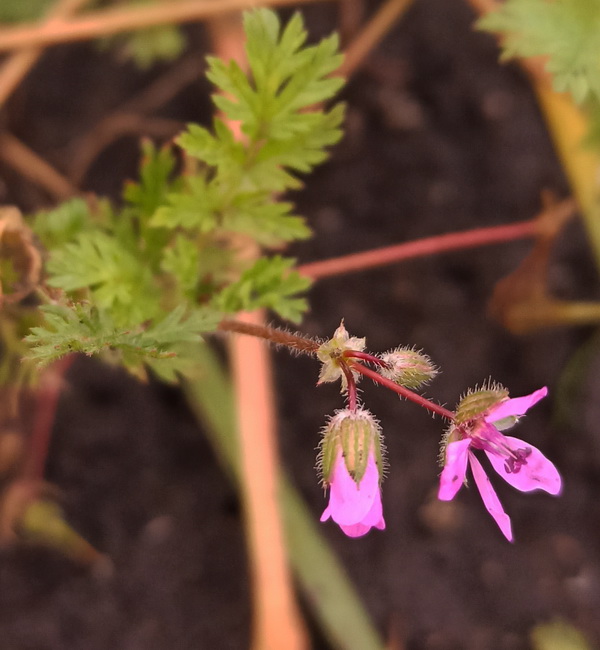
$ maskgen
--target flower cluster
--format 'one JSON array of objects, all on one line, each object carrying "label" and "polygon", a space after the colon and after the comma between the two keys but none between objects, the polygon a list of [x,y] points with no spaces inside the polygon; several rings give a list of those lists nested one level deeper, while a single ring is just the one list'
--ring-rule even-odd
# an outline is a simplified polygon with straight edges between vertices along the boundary
[{"label": "flower cluster", "polygon": [[329,502],[322,515],[321,522],[331,518],[349,537],[360,537],[374,528],[385,529],[381,497],[381,484],[385,468],[383,439],[379,425],[372,414],[358,403],[356,382],[363,375],[451,421],[442,443],[442,466],[438,496],[441,501],[452,500],[465,482],[469,465],[485,506],[509,541],[513,541],[511,522],[475,452],[483,451],[494,469],[506,482],[522,492],[542,490],[552,495],[560,495],[562,484],[558,470],[535,446],[501,432],[511,427],[534,405],[549,393],[545,387],[523,397],[509,398],[507,390],[495,383],[469,392],[460,401],[454,413],[412,392],[437,375],[437,370],[427,355],[410,348],[397,348],[377,356],[365,351],[366,343],[364,338],[351,337],[342,323],[331,339],[320,345],[317,355],[322,364],[319,383],[341,380],[341,389],[348,399],[348,408],[337,411],[324,428],[319,457],[319,466],[324,486],[329,489]]}]

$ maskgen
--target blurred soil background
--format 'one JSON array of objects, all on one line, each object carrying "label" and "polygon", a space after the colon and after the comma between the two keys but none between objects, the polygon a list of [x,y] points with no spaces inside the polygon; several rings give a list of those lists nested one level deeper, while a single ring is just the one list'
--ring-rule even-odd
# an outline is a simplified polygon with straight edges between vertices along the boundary
[{"label": "blurred soil background", "polygon": [[[537,624],[563,619],[583,631],[592,645],[600,642],[600,435],[599,426],[600,364],[594,347],[558,417],[565,366],[593,332],[582,328],[545,330],[517,338],[488,316],[487,306],[496,282],[516,268],[531,248],[531,242],[518,242],[402,263],[391,267],[319,281],[310,293],[312,309],[301,328],[310,335],[328,337],[343,318],[352,335],[366,336],[369,350],[382,351],[403,343],[423,348],[444,371],[426,390],[428,396],[452,408],[465,389],[492,377],[519,396],[547,384],[551,395],[528,415],[514,434],[542,448],[561,470],[565,486],[562,497],[519,493],[491,477],[512,520],[516,544],[507,543],[484,508],[475,489],[463,490],[452,503],[436,502],[440,420],[364,381],[362,398],[384,426],[390,466],[383,497],[387,529],[353,541],[330,522],[322,525],[327,537],[341,557],[379,628],[409,650],[518,650],[531,647],[530,633]],[[70,369],[60,404],[48,462],[47,480],[59,490],[69,523],[112,561],[112,567],[84,568],[51,550],[23,545],[0,550],[0,647],[7,650],[133,650],[242,649],[248,647],[251,611],[242,523],[237,495],[178,391],[156,383],[144,386],[121,372],[81,358]],[[543,188],[565,197],[569,191],[526,79],[514,65],[500,66],[494,38],[472,30],[473,14],[463,2],[418,0],[343,92],[348,105],[346,138],[293,198],[314,229],[315,238],[292,248],[301,263],[437,234],[528,219],[540,210]],[[74,146],[98,121],[149,86],[167,67],[140,72],[87,44],[51,48],[9,103],[4,118],[11,131],[63,172],[72,171]],[[316,388],[317,363],[274,352],[283,463],[318,518],[326,502],[314,469],[320,427],[343,402],[334,384]],[[580,223],[567,227],[553,254],[551,288],[562,298],[599,298],[597,275]],[[81,189],[117,198],[124,179],[135,178],[139,155],[138,136],[127,134],[102,151],[81,182]],[[155,114],[176,132],[188,121],[208,123],[211,113],[208,82],[194,78]],[[0,164],[0,202],[31,212],[48,204],[48,197],[6,166]],[[303,8],[312,36],[319,37],[335,29],[335,8],[325,3]],[[187,29],[200,78],[206,41],[196,26]],[[315,632],[315,649],[327,647]]]}]

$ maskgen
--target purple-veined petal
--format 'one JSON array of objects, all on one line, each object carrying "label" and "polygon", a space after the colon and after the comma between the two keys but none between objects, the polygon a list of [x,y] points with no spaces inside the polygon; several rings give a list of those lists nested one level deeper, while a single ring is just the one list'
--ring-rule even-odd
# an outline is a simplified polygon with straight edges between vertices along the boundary
[{"label": "purple-veined petal", "polygon": [[471,439],[467,438],[465,439],[449,443],[446,449],[446,455],[445,464],[440,477],[440,484],[438,494],[438,499],[445,501],[452,500],[464,482],[466,473],[468,456]]},{"label": "purple-veined petal", "polygon": [[491,483],[482,466],[471,451],[469,457],[470,464],[474,479],[484,503],[488,511],[494,519],[507,540],[513,542],[511,520],[505,512]]},{"label": "purple-veined petal", "polygon": [[373,453],[370,454],[365,472],[359,485],[352,479],[346,467],[341,452],[336,460],[330,488],[329,513],[333,520],[340,525],[349,526],[361,522],[370,511],[375,500],[380,497],[379,472]]},{"label": "purple-veined petal", "polygon": [[547,395],[548,391],[547,387],[543,387],[529,395],[509,399],[501,403],[490,411],[485,418],[486,421],[492,423],[504,419],[504,418],[524,415],[526,411]]},{"label": "purple-veined petal", "polygon": [[554,464],[545,457],[539,449],[517,438],[505,436],[510,448],[516,451],[520,449],[531,450],[526,457],[526,462],[522,464],[517,472],[508,471],[505,458],[486,451],[487,456],[495,470],[504,480],[517,489],[523,492],[527,492],[538,489],[543,490],[552,495],[559,495],[562,484],[561,478]]}]

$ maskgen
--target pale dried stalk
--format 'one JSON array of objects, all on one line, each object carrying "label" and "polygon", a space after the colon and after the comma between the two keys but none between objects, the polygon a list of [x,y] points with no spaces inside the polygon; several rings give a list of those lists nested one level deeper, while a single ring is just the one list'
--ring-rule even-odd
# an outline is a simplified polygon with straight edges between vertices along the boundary
[{"label": "pale dried stalk", "polygon": [[[237,428],[239,437],[242,494],[251,572],[253,615],[252,650],[308,650],[309,644],[303,622],[296,603],[288,559],[279,498],[279,462],[277,448],[277,428],[271,362],[268,347],[262,340],[249,336],[232,336],[230,343],[230,349],[236,405]],[[237,14],[210,19],[208,26],[215,53],[223,59],[235,59],[243,68],[247,67],[241,18]],[[263,311],[239,316],[249,327],[266,325]],[[249,240],[247,250],[248,257],[258,257],[260,250]],[[238,139],[241,135],[239,124],[228,121],[228,125]]]},{"label": "pale dried stalk", "polygon": [[[276,441],[275,409],[271,366],[266,343],[258,338],[232,335],[230,343],[233,377],[236,396],[237,418],[240,446],[240,459],[244,487],[243,494],[249,550],[251,559],[254,614],[253,650],[302,650],[309,647],[294,598],[291,577],[289,573],[285,542],[279,509],[278,478],[279,474]],[[257,312],[242,315],[237,317],[244,322],[256,325],[264,325],[264,314]]]},{"label": "pale dried stalk", "polygon": [[[4,104],[37,61],[43,50],[38,48],[27,48],[12,55],[0,68],[0,107]],[[75,13],[90,0],[59,0],[51,9],[47,15],[46,24],[50,24],[57,19],[67,18]]]},{"label": "pale dried stalk", "polygon": [[[198,21],[229,13],[250,9],[259,6],[277,6],[298,5],[298,0],[227,0],[174,0],[156,5],[107,9],[89,13],[83,17],[66,20],[54,21],[50,24],[32,24],[0,29],[0,51],[7,51],[18,48],[47,46],[62,43],[88,40],[113,35],[117,33],[153,27],[159,25]],[[319,0],[303,0],[305,3]]]},{"label": "pale dried stalk", "polygon": [[362,64],[374,47],[378,44],[394,25],[396,21],[408,8],[414,0],[388,0],[349,45],[345,53],[344,61],[338,72],[343,76],[351,76]]},{"label": "pale dried stalk", "polygon": [[66,178],[14,136],[7,132],[0,134],[0,156],[5,162],[22,175],[42,187],[56,199],[64,200],[78,194],[78,189],[71,184]]}]

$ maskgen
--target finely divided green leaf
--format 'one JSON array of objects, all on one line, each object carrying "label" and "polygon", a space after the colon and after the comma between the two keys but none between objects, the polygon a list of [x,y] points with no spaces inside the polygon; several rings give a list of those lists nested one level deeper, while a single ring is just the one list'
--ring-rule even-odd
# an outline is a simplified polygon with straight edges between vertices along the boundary
[{"label": "finely divided green leaf", "polygon": [[312,284],[309,279],[290,269],[294,265],[295,260],[278,256],[270,258],[264,257],[258,260],[251,268],[244,272],[239,280],[231,284],[220,292],[215,299],[215,308],[225,312],[236,312],[244,310],[252,310],[260,308],[268,308],[278,313],[281,317],[297,323],[308,306],[305,299],[297,297],[299,293],[304,291]]},{"label": "finely divided green leaf", "polygon": [[549,57],[546,67],[553,77],[554,88],[559,92],[569,91],[577,102],[581,102],[591,95],[600,96],[600,3],[595,0],[507,0],[498,10],[482,18],[478,24],[481,29],[503,33],[504,58],[538,56]]}]

